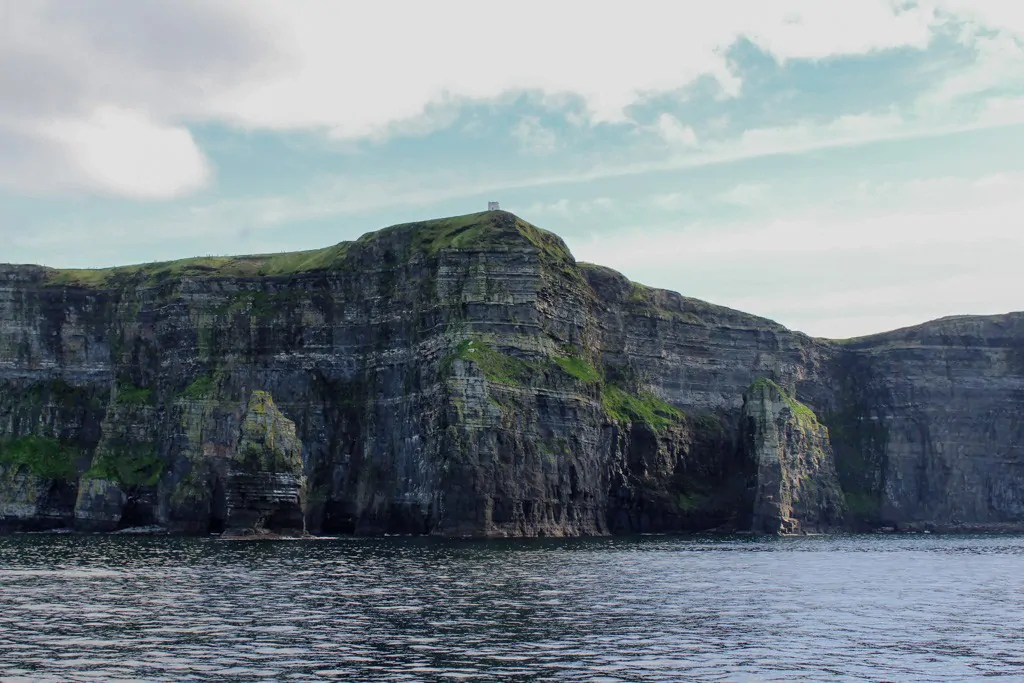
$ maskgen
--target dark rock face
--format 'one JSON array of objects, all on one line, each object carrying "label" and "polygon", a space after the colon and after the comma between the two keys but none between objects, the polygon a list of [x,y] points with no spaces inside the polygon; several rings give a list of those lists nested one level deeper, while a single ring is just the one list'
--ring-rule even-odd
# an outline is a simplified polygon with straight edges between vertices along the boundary
[{"label": "dark rock face", "polygon": [[[872,526],[1006,528],[1024,522],[1024,315],[953,319],[841,344],[809,338],[770,321],[630,282],[614,271],[576,262],[560,240],[504,212],[489,213],[390,228],[320,251],[275,256],[205,259],[101,271],[58,271],[32,266],[0,266],[0,529],[73,528],[102,531],[157,524],[178,533],[287,531],[517,536],[752,529],[770,532]],[[764,377],[776,393],[753,392]]]},{"label": "dark rock face", "polygon": [[251,397],[241,426],[241,436],[238,448],[229,459],[225,489],[226,527],[229,532],[259,532],[267,530],[305,531],[304,510],[305,480],[301,453],[302,447],[295,434],[295,425],[278,411],[269,394],[262,391],[254,391]]},{"label": "dark rock face", "polygon": [[751,530],[760,533],[777,533],[820,532],[841,528],[844,516],[844,497],[838,481],[828,430],[820,424],[812,411],[789,396],[771,380],[758,380],[746,394],[743,414],[748,428],[747,441],[757,467],[757,479]]},{"label": "dark rock face", "polygon": [[838,383],[832,415],[824,415],[833,435],[839,473],[854,522],[920,528],[976,530],[1018,529],[1024,519],[1024,316],[1016,313],[1002,316],[949,318],[844,344],[832,363]]}]

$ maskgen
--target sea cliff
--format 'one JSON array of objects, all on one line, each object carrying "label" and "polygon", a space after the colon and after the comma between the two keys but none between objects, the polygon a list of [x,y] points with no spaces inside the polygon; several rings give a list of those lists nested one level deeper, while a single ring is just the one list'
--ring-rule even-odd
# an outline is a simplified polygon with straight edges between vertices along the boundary
[{"label": "sea cliff", "polygon": [[0,530],[110,530],[155,524],[175,533],[306,531],[316,533],[547,536],[714,530],[783,533],[882,528],[999,530],[1024,528],[1024,314],[949,318],[895,332],[839,342],[812,338],[765,319],[638,284],[607,268],[576,262],[562,240],[502,211],[390,227],[322,250],[276,255],[199,259],[93,271],[54,270],[37,266],[0,266]]}]

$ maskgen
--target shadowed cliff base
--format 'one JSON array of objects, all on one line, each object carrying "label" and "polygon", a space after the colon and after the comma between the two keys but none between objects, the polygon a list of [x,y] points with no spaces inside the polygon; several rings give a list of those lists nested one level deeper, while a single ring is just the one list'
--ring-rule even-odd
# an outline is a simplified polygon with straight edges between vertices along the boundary
[{"label": "shadowed cliff base", "polygon": [[1024,530],[1024,314],[948,318],[885,334],[838,342],[809,337],[762,318],[635,283],[608,268],[576,262],[560,238],[502,211],[395,226],[328,248],[300,253],[186,260],[99,270],[57,270],[35,266],[0,266],[0,530],[115,530],[156,525],[184,534],[422,534],[482,536],[551,536],[704,531],[823,532],[845,529]]}]

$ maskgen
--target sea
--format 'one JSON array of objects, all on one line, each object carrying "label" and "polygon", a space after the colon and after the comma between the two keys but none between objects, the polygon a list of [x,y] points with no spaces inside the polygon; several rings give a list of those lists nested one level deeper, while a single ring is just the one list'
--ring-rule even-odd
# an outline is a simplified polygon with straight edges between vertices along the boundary
[{"label": "sea", "polygon": [[119,535],[24,534],[0,537],[0,681],[901,681],[963,681],[999,679],[1024,681],[1024,537],[883,534],[793,538],[648,536],[589,539],[451,540],[412,537],[258,541]]}]

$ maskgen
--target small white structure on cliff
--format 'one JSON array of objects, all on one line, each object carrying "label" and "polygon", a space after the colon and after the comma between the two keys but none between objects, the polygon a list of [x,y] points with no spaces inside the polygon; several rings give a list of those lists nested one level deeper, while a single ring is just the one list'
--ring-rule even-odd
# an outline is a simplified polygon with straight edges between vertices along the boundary
[{"label": "small white structure on cliff", "polygon": [[489,211],[493,211],[500,210],[499,203],[500,202],[494,201],[489,201],[488,203],[487,210]]}]

